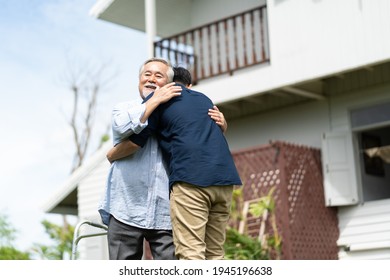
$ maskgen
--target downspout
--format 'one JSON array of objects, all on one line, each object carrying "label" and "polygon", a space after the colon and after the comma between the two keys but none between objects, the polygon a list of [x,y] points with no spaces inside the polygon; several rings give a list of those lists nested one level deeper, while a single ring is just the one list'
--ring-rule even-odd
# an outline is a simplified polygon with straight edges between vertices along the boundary
[{"label": "downspout", "polygon": [[146,29],[147,41],[148,58],[150,58],[154,56],[154,40],[156,36],[156,4],[155,0],[145,0],[145,25]]}]

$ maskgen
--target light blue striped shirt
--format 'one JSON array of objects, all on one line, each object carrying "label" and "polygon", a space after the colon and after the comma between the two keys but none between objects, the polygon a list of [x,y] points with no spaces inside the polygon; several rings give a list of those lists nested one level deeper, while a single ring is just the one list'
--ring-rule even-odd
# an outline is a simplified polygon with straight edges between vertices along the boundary
[{"label": "light blue striped shirt", "polygon": [[[171,223],[169,209],[169,183],[167,170],[162,158],[162,154],[155,137],[150,137],[144,147],[132,155],[128,157],[115,161],[111,166],[109,172],[104,196],[98,209],[103,223],[107,225],[111,214],[118,220],[126,224],[140,228],[151,229],[171,229]],[[147,121],[143,124],[139,121],[145,111],[145,105],[140,103],[143,101],[139,99],[135,101],[121,103],[115,106],[113,110],[112,119],[113,141],[115,145],[135,132],[137,134],[147,126]]]}]

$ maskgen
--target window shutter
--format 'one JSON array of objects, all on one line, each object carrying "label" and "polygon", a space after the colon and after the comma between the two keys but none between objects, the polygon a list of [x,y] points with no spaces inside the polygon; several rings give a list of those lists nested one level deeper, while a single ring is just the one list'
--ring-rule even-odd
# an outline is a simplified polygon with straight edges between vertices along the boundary
[{"label": "window shutter", "polygon": [[352,136],[351,132],[345,131],[323,134],[322,145],[323,168],[324,180],[325,202],[326,206],[337,206],[358,204],[357,182],[353,148]]}]

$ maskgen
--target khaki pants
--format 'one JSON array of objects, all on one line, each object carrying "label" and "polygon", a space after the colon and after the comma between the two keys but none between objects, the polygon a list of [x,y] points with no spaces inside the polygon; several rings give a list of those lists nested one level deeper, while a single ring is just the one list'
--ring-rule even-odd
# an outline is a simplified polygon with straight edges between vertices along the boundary
[{"label": "khaki pants", "polygon": [[224,258],[224,250],[223,245],[225,241],[226,233],[226,228],[229,217],[233,190],[233,186],[218,186],[200,187],[181,182],[173,185],[170,200],[170,209],[172,222],[173,238],[175,246],[175,254],[178,259],[185,259],[200,260],[205,259],[216,260]]}]

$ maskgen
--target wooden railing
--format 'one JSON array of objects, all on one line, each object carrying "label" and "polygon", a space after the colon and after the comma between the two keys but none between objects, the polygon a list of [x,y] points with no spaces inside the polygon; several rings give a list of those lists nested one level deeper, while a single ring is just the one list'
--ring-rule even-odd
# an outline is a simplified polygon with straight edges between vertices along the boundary
[{"label": "wooden railing", "polygon": [[257,8],[201,26],[187,31],[161,40],[154,43],[154,48],[155,56],[166,58],[174,65],[185,67],[190,70],[192,74],[193,84],[200,80],[227,73],[232,74],[236,70],[269,61],[268,27],[267,12],[266,6],[262,6]]}]

